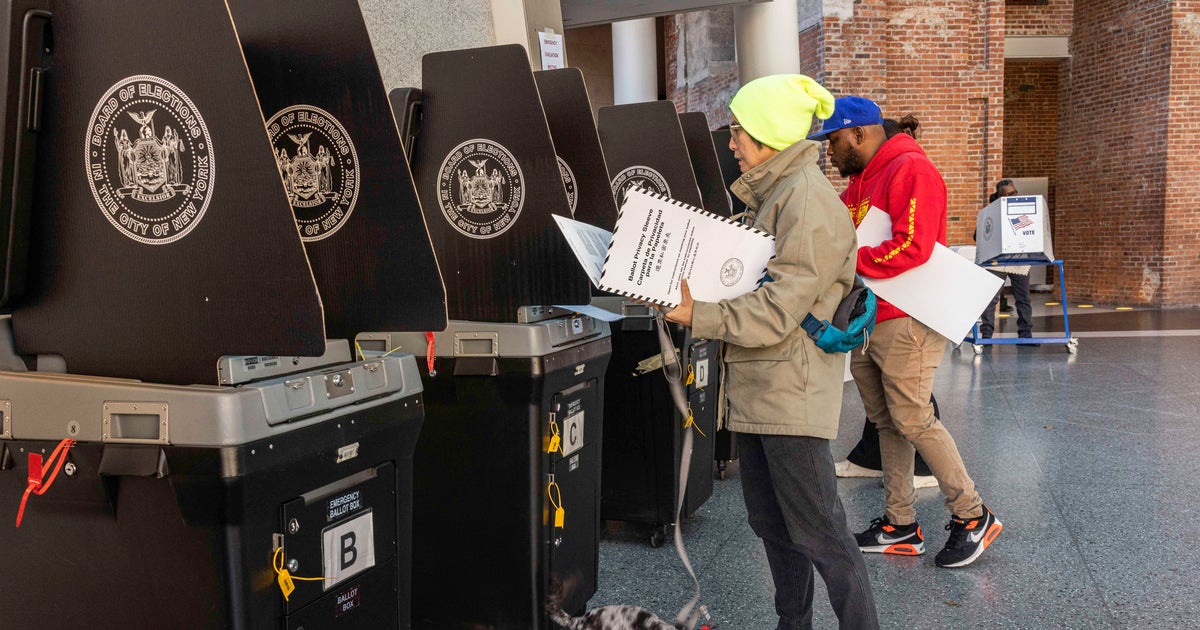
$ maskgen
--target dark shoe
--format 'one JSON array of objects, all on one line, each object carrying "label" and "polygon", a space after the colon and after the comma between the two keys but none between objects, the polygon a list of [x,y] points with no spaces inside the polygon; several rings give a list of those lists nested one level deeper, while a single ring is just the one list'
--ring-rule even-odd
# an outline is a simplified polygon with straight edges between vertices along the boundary
[{"label": "dark shoe", "polygon": [[1013,309],[1006,299],[1002,297],[1000,301],[999,311],[1003,313],[1012,313]]},{"label": "dark shoe", "polygon": [[986,506],[982,506],[983,516],[971,518],[953,517],[946,527],[950,534],[945,547],[935,556],[935,563],[938,567],[949,568],[965,567],[973,563],[994,540],[1002,530],[1002,524]]},{"label": "dark shoe", "polygon": [[1032,338],[1032,336],[1031,332],[1020,332],[1019,334],[1019,338]]},{"label": "dark shoe", "polygon": [[905,526],[897,526],[890,524],[886,516],[873,519],[870,526],[866,531],[856,534],[855,537],[861,551],[865,553],[878,553],[904,555],[919,555],[924,553],[923,537],[919,526],[916,522]]}]

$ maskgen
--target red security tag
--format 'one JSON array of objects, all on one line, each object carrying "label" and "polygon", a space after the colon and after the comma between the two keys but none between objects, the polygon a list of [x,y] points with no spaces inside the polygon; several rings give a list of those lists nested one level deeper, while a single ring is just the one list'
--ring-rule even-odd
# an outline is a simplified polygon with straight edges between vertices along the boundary
[{"label": "red security tag", "polygon": [[35,486],[42,484],[43,474],[43,459],[41,455],[37,453],[28,453],[28,469],[27,482]]}]

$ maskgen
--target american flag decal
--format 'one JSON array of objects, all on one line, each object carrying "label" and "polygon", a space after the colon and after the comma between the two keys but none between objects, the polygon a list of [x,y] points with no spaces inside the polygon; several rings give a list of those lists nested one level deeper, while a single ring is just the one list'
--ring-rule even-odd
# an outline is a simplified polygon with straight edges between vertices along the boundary
[{"label": "american flag decal", "polygon": [[1029,226],[1033,224],[1033,222],[1029,217],[1025,215],[1018,216],[1020,217],[1010,219],[1014,230],[1019,230]]}]

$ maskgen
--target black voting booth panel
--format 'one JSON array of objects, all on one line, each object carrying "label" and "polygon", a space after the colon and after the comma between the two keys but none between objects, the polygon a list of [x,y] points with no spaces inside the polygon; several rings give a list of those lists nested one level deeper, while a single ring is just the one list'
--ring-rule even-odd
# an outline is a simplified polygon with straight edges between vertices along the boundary
[{"label": "black voting booth panel", "polygon": [[25,290],[29,224],[32,202],[32,183],[37,137],[41,122],[42,79],[46,68],[50,39],[48,0],[9,0],[0,16],[0,54],[4,55],[5,64],[0,67],[0,83],[5,89],[0,101],[0,163],[4,166],[0,173],[0,309],[22,295]]},{"label": "black voting booth panel", "polygon": [[[451,321],[445,331],[434,334],[435,376],[424,378],[426,420],[415,456],[413,590],[413,628],[489,628],[511,630],[554,628],[543,609],[552,580],[562,584],[564,609],[578,615],[597,589],[599,512],[599,472],[603,432],[605,376],[611,349],[607,324],[586,316],[525,324],[504,324]],[[381,348],[410,350],[421,356],[427,345],[424,334],[406,333],[360,335],[360,343],[382,342]],[[558,453],[549,453],[554,423],[562,447]],[[555,524],[555,505],[565,509],[561,527]]]},{"label": "black voting booth panel", "polygon": [[[332,366],[319,372],[241,387],[220,389],[154,385],[100,377],[0,372],[0,399],[14,411],[0,445],[0,493],[7,517],[0,530],[0,601],[5,627],[75,627],[111,630],[134,628],[345,629],[409,627],[405,543],[410,536],[411,456],[421,424],[420,382],[412,356]],[[78,439],[58,477],[45,495],[29,497],[20,529],[10,520],[26,487],[30,453],[49,453],[67,436]],[[291,566],[292,575],[330,580],[298,581],[285,602],[272,565]],[[335,377],[342,379],[346,404],[330,410],[317,397]],[[162,432],[146,431],[142,418],[163,422]],[[275,547],[285,550],[276,561]]]},{"label": "black voting booth panel", "polygon": [[611,177],[611,188],[619,208],[624,201],[624,194],[634,185],[702,209],[703,204],[678,116],[673,104],[668,101],[650,102],[603,107],[598,110],[597,123],[605,162]]},{"label": "black voting booth panel", "polygon": [[43,84],[26,296],[12,309],[16,347],[20,353],[62,355],[71,373],[133,378],[173,384],[217,383],[217,360],[223,355],[321,355],[325,348],[321,304],[263,129],[263,122],[225,3],[214,1],[148,3],[118,0],[103,3],[51,2],[53,46]]},{"label": "black voting booth panel", "polygon": [[609,178],[582,73],[577,67],[534,72],[535,78],[559,162],[574,218],[582,222],[611,229],[617,219],[617,211],[609,184]]},{"label": "black voting booth panel", "polygon": [[723,177],[717,153],[719,149],[715,147],[708,126],[707,117],[702,112],[687,112],[679,114],[679,119],[697,182],[704,205],[703,209],[723,217],[730,216],[731,203],[729,193]]},{"label": "black voting booth panel", "polygon": [[[730,128],[726,127],[712,131],[713,142],[717,150],[718,159],[726,190],[741,176],[740,168],[732,151],[728,150],[731,136]],[[746,210],[746,204],[730,192],[729,197],[731,205],[731,211],[733,215],[740,214]]]},{"label": "black voting booth panel", "polygon": [[447,288],[449,318],[476,321],[515,322],[521,306],[588,303],[588,281],[551,215],[571,216],[552,142],[525,49],[518,44],[428,54],[423,57],[422,117],[411,160],[422,206]]},{"label": "black voting booth panel", "polygon": [[[643,522],[655,525],[650,542],[656,546],[666,540],[667,525],[675,522],[675,505],[679,488],[679,462],[686,421],[674,408],[661,368],[640,373],[638,364],[662,352],[652,316],[631,316],[618,297],[593,300],[613,310],[625,310],[627,315],[613,331],[613,356],[607,378],[605,403],[608,414],[604,436],[601,516],[605,519]],[[614,192],[619,201],[630,186],[639,185],[698,207],[704,207],[676,110],[669,101],[602,107],[598,114],[599,133]],[[669,333],[685,364],[698,379],[685,390],[700,434],[696,433],[683,512],[691,516],[712,494],[713,443],[718,407],[718,341],[693,339],[687,329],[670,324]]]},{"label": "black voting booth panel", "polygon": [[[445,293],[406,159],[359,6],[355,0],[228,0],[267,126],[267,131],[325,307],[327,337],[351,339],[358,332],[370,330],[440,330],[446,325]],[[380,257],[390,264],[374,264]]]}]

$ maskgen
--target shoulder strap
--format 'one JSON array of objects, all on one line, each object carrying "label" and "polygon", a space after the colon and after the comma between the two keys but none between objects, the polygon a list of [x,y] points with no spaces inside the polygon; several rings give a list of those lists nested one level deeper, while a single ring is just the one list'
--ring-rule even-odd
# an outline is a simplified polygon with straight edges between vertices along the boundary
[{"label": "shoulder strap", "polygon": [[[694,438],[692,428],[688,427],[685,431],[679,474],[679,490],[676,502],[674,533],[675,548],[685,568],[691,577],[695,586],[695,595],[678,612],[675,623],[676,627],[693,630],[701,619],[709,620],[709,614],[706,606],[700,602],[700,586],[683,543],[680,524],[687,483]],[[681,362],[668,332],[661,312],[657,311],[655,316],[663,362],[663,369],[675,407],[684,418],[688,418],[689,410],[682,384],[682,376],[683,372]]]}]

